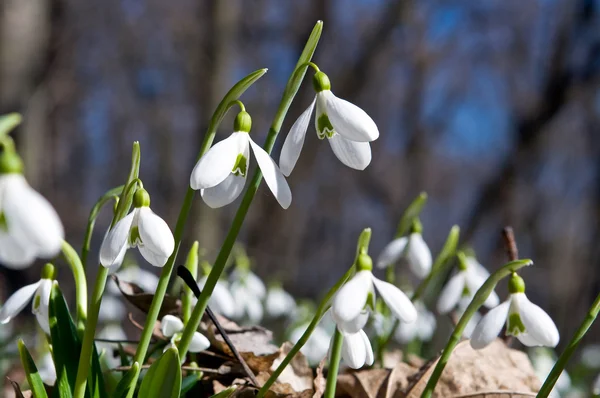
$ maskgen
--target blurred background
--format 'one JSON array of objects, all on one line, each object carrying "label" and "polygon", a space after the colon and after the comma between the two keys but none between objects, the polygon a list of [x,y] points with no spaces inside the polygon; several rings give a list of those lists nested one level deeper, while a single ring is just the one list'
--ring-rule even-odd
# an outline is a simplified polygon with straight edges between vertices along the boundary
[{"label": "blurred background", "polygon": [[[600,2],[592,0],[487,0],[483,1],[393,0],[282,1],[108,0],[101,2],[74,0],[2,0],[0,26],[0,113],[23,112],[25,122],[14,134],[25,162],[28,181],[54,204],[62,219],[70,242],[80,248],[90,207],[103,192],[124,182],[129,165],[132,141],[140,140],[142,151],[141,179],[152,196],[152,206],[173,228],[203,136],[213,109],[233,83],[254,70],[268,66],[269,72],[241,98],[253,117],[253,139],[263,142],[289,76],[316,20],[324,20],[323,36],[313,59],[331,79],[333,93],[364,108],[378,124],[382,136],[372,144],[373,162],[363,173],[349,169],[336,159],[328,145],[317,139],[311,123],[302,156],[289,181],[294,196],[292,206],[284,212],[262,184],[240,236],[259,276],[278,279],[297,297],[318,298],[351,264],[359,231],[370,225],[374,231],[370,251],[375,257],[392,237],[401,213],[418,193],[425,190],[430,196],[422,216],[425,240],[436,255],[453,223],[461,226],[461,241],[474,249],[485,267],[493,271],[507,260],[499,233],[506,224],[514,227],[521,257],[534,258],[535,266],[524,271],[528,296],[551,314],[564,337],[571,337],[600,287]],[[186,252],[193,240],[199,240],[210,262],[214,259],[239,203],[215,211],[196,199],[182,249]],[[286,133],[314,96],[309,75],[290,109],[273,153],[276,161]],[[41,262],[24,273],[1,268],[3,300],[15,289],[38,279]],[[111,215],[106,210],[97,226],[91,258],[95,257]],[[234,116],[228,115],[221,126],[217,141],[230,135]],[[596,325],[585,341],[600,341],[600,327]],[[62,268],[65,289],[72,283],[66,268]]]}]

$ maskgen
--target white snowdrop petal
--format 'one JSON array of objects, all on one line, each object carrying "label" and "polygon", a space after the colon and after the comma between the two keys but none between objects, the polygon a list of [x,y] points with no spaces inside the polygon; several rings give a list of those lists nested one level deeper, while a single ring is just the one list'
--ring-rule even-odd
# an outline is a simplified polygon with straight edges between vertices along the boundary
[{"label": "white snowdrop petal", "polygon": [[290,206],[292,199],[291,191],[287,182],[282,172],[267,152],[249,138],[249,141],[260,169],[269,188],[283,209],[286,209]]},{"label": "white snowdrop petal", "polygon": [[593,394],[599,395],[600,393],[600,373],[596,378],[593,385],[592,390]]},{"label": "white snowdrop petal", "polygon": [[310,120],[316,101],[316,96],[310,105],[300,116],[293,125],[284,142],[280,155],[279,166],[282,172],[285,176],[289,176],[296,164],[301,152]]},{"label": "white snowdrop petal", "polygon": [[369,318],[369,312],[362,310],[358,316],[348,321],[337,318],[334,312],[331,313],[332,318],[336,324],[339,330],[343,332],[352,334],[357,333],[364,328]]},{"label": "white snowdrop petal", "polygon": [[510,300],[508,300],[488,312],[479,322],[471,334],[470,345],[475,349],[480,349],[484,348],[492,342],[497,337],[506,321],[510,306]]},{"label": "white snowdrop petal", "polygon": [[386,267],[394,263],[399,260],[402,256],[408,242],[408,237],[400,237],[390,242],[383,250],[379,256],[377,260],[377,267],[382,268]]},{"label": "white snowdrop petal", "polygon": [[35,247],[33,245],[22,242],[14,236],[0,231],[0,263],[1,263],[8,268],[18,270],[29,267],[35,259],[36,255]]},{"label": "white snowdrop petal", "polygon": [[397,328],[395,333],[395,337],[398,342],[402,344],[407,344],[411,342],[417,335],[418,331],[418,320],[417,322],[407,323],[400,323],[399,327]]},{"label": "white snowdrop petal", "polygon": [[181,319],[175,316],[171,315],[165,315],[161,321],[161,330],[162,334],[166,337],[172,337],[176,333],[180,332],[184,329],[184,325]]},{"label": "white snowdrop petal", "polygon": [[45,384],[51,386],[55,384],[57,376],[56,371],[52,357],[52,356],[48,351],[41,359],[38,366],[37,366],[40,377]]},{"label": "white snowdrop petal", "polygon": [[343,137],[341,134],[334,134],[328,141],[335,155],[344,165],[357,170],[364,170],[370,163],[372,158],[370,144],[367,142],[362,142],[352,141]]},{"label": "white snowdrop petal", "polygon": [[395,317],[404,322],[409,323],[414,322],[417,318],[417,310],[409,298],[398,288],[392,284],[378,279],[373,276],[372,279],[375,286],[381,297],[390,310],[391,310]]},{"label": "white snowdrop petal", "polygon": [[126,314],[126,308],[122,301],[117,297],[113,296],[109,294],[105,294],[101,303],[98,320],[101,322],[121,322],[125,318]]},{"label": "white snowdrop petal", "polygon": [[266,295],[267,290],[263,282],[257,275],[252,272],[248,272],[248,273],[245,277],[245,284],[249,291],[255,294],[259,299],[263,299]]},{"label": "white snowdrop petal", "polygon": [[225,180],[213,187],[207,188],[201,190],[201,196],[206,205],[214,209],[225,206],[235,201],[239,196],[243,190],[246,182],[246,177],[236,175],[231,173]]},{"label": "white snowdrop petal", "polygon": [[117,222],[114,226],[108,233],[101,244],[99,258],[100,256],[100,263],[105,267],[110,267],[120,265],[120,264],[117,260],[123,260],[124,252],[128,246],[128,240],[131,228],[136,213],[136,209]]},{"label": "white snowdrop petal", "polygon": [[40,280],[38,282],[25,286],[17,290],[14,294],[9,297],[0,310],[0,324],[4,324],[8,322],[19,313],[23,310],[23,309],[34,296],[41,282]]},{"label": "white snowdrop petal", "polygon": [[439,297],[437,304],[437,311],[441,314],[445,314],[449,312],[456,307],[462,295],[465,285],[465,272],[459,272],[451,278],[443,289]]},{"label": "white snowdrop petal", "polygon": [[412,271],[417,277],[422,278],[426,277],[431,270],[432,264],[432,257],[431,252],[420,233],[414,233],[410,235],[407,257],[408,255],[408,261]]},{"label": "white snowdrop petal", "polygon": [[245,306],[249,321],[254,324],[259,324],[263,317],[263,310],[262,305],[259,299],[254,296],[249,296],[245,303]]},{"label": "white snowdrop petal", "polygon": [[549,315],[540,307],[534,304],[523,294],[514,294],[513,297],[518,300],[520,318],[524,325],[527,333],[541,345],[549,347],[555,347],[558,343],[560,338],[558,330],[555,324]]},{"label": "white snowdrop petal", "polygon": [[375,123],[369,115],[363,110],[357,106],[345,100],[338,98],[330,90],[325,90],[317,94],[323,97],[326,109],[325,112],[336,132],[342,135],[349,140],[361,142],[368,142],[376,140],[379,136],[379,132]]},{"label": "white snowdrop petal", "polygon": [[336,319],[346,322],[353,320],[359,315],[365,306],[368,295],[372,288],[372,276],[370,271],[359,271],[354,277],[344,284],[333,299],[332,308],[332,312]]},{"label": "white snowdrop petal", "polygon": [[48,279],[42,279],[38,288],[35,293],[32,305],[32,313],[35,315],[39,325],[46,334],[50,334],[49,317],[49,304],[53,281]]},{"label": "white snowdrop petal", "polygon": [[189,352],[195,353],[203,351],[209,348],[210,347],[210,343],[207,337],[206,337],[202,334],[198,332],[195,332],[189,345]]},{"label": "white snowdrop petal", "polygon": [[530,347],[534,347],[542,345],[536,340],[536,339],[529,334],[527,333],[522,333],[516,336],[519,341],[526,346]]},{"label": "white snowdrop petal", "polygon": [[147,246],[141,245],[138,248],[144,259],[154,266],[158,267],[162,267],[167,261],[169,257],[160,253],[155,252],[150,250]]},{"label": "white snowdrop petal", "polygon": [[226,286],[227,285],[220,281],[215,285],[215,288],[209,302],[214,311],[229,318],[234,317],[236,312],[236,308],[234,300]]},{"label": "white snowdrop petal", "polygon": [[247,133],[235,132],[227,138],[212,146],[208,151],[196,164],[191,174],[190,181],[190,187],[195,190],[214,187],[223,181],[231,174],[239,154],[244,153],[243,148],[243,141]]},{"label": "white snowdrop petal", "polygon": [[28,185],[22,175],[14,174],[5,187],[3,202],[3,208],[9,230],[12,234],[23,242],[28,242],[35,246],[38,255],[44,257],[53,257],[59,253],[64,237],[64,229],[57,213],[48,200]]},{"label": "white snowdrop petal", "polygon": [[500,301],[499,297],[496,293],[495,291],[492,291],[484,303],[484,306],[491,309],[492,308],[496,307],[499,303]]},{"label": "white snowdrop petal", "polygon": [[369,339],[365,332],[362,330],[360,330],[359,333],[362,339],[365,346],[365,364],[369,366],[371,366],[374,362],[374,355],[372,347]]},{"label": "white snowdrop petal", "polygon": [[365,365],[367,357],[366,346],[362,336],[360,333],[350,334],[343,333],[342,358],[349,367],[353,369],[358,369]]},{"label": "white snowdrop petal", "polygon": [[[151,263],[152,265],[160,267],[163,266],[174,251],[174,238],[168,224],[162,218],[157,215],[148,207],[139,208],[138,224],[139,232],[142,243],[140,247],[146,249],[154,254],[154,259],[160,259],[159,263]],[[151,259],[145,258],[149,261]]]}]

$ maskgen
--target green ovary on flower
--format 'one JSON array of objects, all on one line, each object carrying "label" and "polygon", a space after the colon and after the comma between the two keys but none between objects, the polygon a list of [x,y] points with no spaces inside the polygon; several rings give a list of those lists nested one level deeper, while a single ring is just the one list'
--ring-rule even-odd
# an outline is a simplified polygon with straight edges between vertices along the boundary
[{"label": "green ovary on flower", "polygon": [[134,246],[141,243],[141,237],[140,235],[138,226],[133,226],[130,231],[129,240],[129,245]]},{"label": "green ovary on flower", "polygon": [[0,212],[0,231],[7,232],[8,232],[8,227],[6,218],[4,212]]},{"label": "green ovary on flower", "polygon": [[367,296],[367,298],[364,309],[365,308],[366,309],[370,308],[373,311],[375,311],[376,307],[376,303],[375,296],[373,293],[374,292],[369,292]]},{"label": "green ovary on flower", "polygon": [[525,333],[526,329],[520,318],[520,315],[517,313],[513,313],[509,315],[507,323],[507,329],[506,334],[509,335],[517,336],[521,334]]},{"label": "green ovary on flower", "polygon": [[335,131],[327,115],[323,114],[318,117],[317,124],[317,134],[319,139],[332,138],[335,133]]},{"label": "green ovary on flower", "polygon": [[236,161],[232,170],[232,173],[237,176],[246,177],[247,173],[247,159],[243,154],[239,154],[237,157]]},{"label": "green ovary on flower", "polygon": [[471,295],[470,289],[466,286],[465,285],[461,294],[462,297],[470,297]]}]

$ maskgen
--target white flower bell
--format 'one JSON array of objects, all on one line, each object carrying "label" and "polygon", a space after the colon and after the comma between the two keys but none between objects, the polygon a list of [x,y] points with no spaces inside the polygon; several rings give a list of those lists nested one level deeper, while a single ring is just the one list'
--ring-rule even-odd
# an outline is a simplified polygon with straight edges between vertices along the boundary
[{"label": "white flower bell", "polygon": [[419,278],[425,278],[431,270],[432,264],[432,255],[430,250],[423,238],[421,232],[412,232],[409,236],[397,238],[390,242],[382,251],[377,260],[377,268],[384,268],[396,263],[401,258],[405,256],[412,272]]},{"label": "white flower bell", "polygon": [[[176,344],[181,338],[184,327],[183,322],[178,318],[172,315],[165,315],[161,321],[161,331],[164,336],[171,339],[171,344]],[[194,332],[192,339],[189,346],[189,352],[195,353],[203,351],[210,347],[210,342],[204,335],[198,332]]]},{"label": "white flower bell", "polygon": [[256,324],[262,320],[263,316],[263,310],[262,301],[266,295],[266,287],[259,277],[244,267],[238,267],[231,275],[230,291],[235,303],[236,313],[234,318],[240,319],[246,317],[251,323]]},{"label": "white flower bell", "polygon": [[[451,277],[439,296],[437,304],[437,311],[441,314],[446,314],[455,308],[463,297],[472,298],[489,276],[487,270],[471,257],[467,257],[460,253],[458,255],[458,271],[455,275]],[[493,290],[483,305],[490,309],[496,307],[499,303],[499,297]]]},{"label": "white flower bell", "polygon": [[249,134],[251,127],[251,116],[243,110],[236,117],[234,127],[235,132],[226,139],[216,144],[198,161],[193,170],[190,179],[190,185],[192,189],[201,191],[201,197],[210,208],[218,208],[232,203],[240,194],[244,188],[250,164],[250,147],[263,174],[265,181],[282,208],[286,209],[290,206],[292,199],[291,191],[283,174],[267,152],[253,141]]},{"label": "white flower bell", "polygon": [[402,344],[407,344],[416,339],[423,342],[430,341],[436,328],[436,320],[435,315],[428,310],[422,301],[416,301],[414,305],[417,310],[418,315],[416,321],[411,323],[400,323],[399,327],[397,328],[394,336],[397,341]]},{"label": "white flower bell", "polygon": [[22,161],[16,153],[5,150],[0,157],[0,263],[12,269],[21,269],[30,265],[36,257],[49,258],[55,257],[60,251],[64,236],[63,226],[56,212],[50,203],[41,195],[29,186],[22,173]]},{"label": "white flower bell", "polygon": [[303,146],[311,115],[316,103],[316,110],[315,125],[318,138],[322,140],[327,139],[335,155],[344,165],[357,170],[364,170],[369,164],[371,160],[371,151],[369,142],[376,140],[380,134],[375,123],[365,111],[353,104],[337,97],[330,91],[331,85],[329,79],[325,73],[319,71],[314,75],[313,84],[317,93],[312,103],[301,115],[293,125],[283,145],[280,157],[280,168],[284,175],[289,176],[296,164]]},{"label": "white flower bell", "polygon": [[491,343],[498,336],[503,326],[506,322],[506,334],[514,336],[527,346],[540,346],[555,347],[559,341],[559,333],[556,326],[548,314],[538,306],[532,303],[525,294],[525,284],[522,278],[514,272],[509,281],[509,288],[510,296],[508,300],[491,310],[481,319],[472,334],[470,342],[473,349],[482,349]]},{"label": "white flower bell", "polygon": [[150,209],[150,197],[147,191],[139,187],[134,194],[134,210],[116,223],[103,240],[100,250],[100,263],[105,267],[109,267],[114,272],[121,264],[128,248],[137,247],[144,258],[152,265],[158,267],[164,266],[174,249],[174,239],[167,223]]},{"label": "white flower bell", "polygon": [[368,315],[367,307],[374,308],[375,296],[375,288],[379,293],[383,300],[396,318],[407,323],[414,322],[417,318],[417,310],[408,297],[398,288],[392,284],[378,279],[372,275],[372,260],[367,254],[361,253],[357,259],[357,267],[358,271],[354,277],[344,284],[333,299],[332,308],[332,317],[340,329],[345,332],[355,333],[365,325]]},{"label": "white flower bell", "polygon": [[[236,308],[236,304],[232,295],[230,292],[228,282],[224,280],[219,280],[216,284],[209,300],[209,304],[212,310],[228,318],[232,318],[236,316],[237,311]],[[204,276],[198,280],[198,287],[203,290],[208,276]]]},{"label": "white flower bell", "polygon": [[275,318],[283,316],[293,316],[296,310],[296,302],[294,298],[280,286],[270,286],[265,299],[265,307],[267,314],[271,317]]},{"label": "white flower bell", "polygon": [[51,386],[55,384],[57,376],[56,374],[56,370],[51,353],[47,351],[40,359],[37,366],[38,373],[44,384]]},{"label": "white flower bell", "polygon": [[372,347],[369,339],[365,332],[361,329],[356,333],[347,333],[341,330],[340,331],[343,336],[342,353],[341,351],[342,360],[352,369],[358,369],[366,365],[371,366],[374,362],[374,356]]},{"label": "white flower bell", "polygon": [[[329,347],[331,334],[323,327],[319,325],[317,325],[306,342],[301,349],[301,351],[306,357],[310,365],[317,365],[327,354]],[[289,340],[295,344],[301,337],[309,326],[309,322],[306,322],[292,330]]]},{"label": "white flower bell", "polygon": [[49,319],[49,304],[53,283],[52,279],[54,272],[54,267],[47,263],[42,272],[42,278],[37,282],[23,287],[19,289],[11,296],[7,300],[0,310],[0,324],[5,324],[21,312],[29,302],[33,299],[32,308],[32,312],[35,316],[40,326],[46,334],[50,334]]}]

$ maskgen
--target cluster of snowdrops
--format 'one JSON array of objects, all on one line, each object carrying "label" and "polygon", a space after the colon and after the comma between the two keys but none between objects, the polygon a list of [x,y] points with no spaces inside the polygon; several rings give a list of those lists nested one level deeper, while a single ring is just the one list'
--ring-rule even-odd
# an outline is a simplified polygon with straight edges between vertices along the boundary
[{"label": "cluster of snowdrops", "polygon": [[[313,114],[317,139],[328,142],[335,157],[345,166],[363,171],[371,161],[370,143],[380,137],[377,125],[363,109],[334,95],[329,77],[311,61],[323,24],[318,22],[285,89],[279,110],[262,148],[251,136],[252,118],[239,97],[267,71],[263,69],[249,74],[226,94],[212,118],[196,164],[190,175],[189,186],[175,229],[150,209],[151,197],[139,174],[140,146],[134,142],[131,168],[123,185],[110,190],[100,198],[90,214],[84,246],[79,254],[66,242],[62,222],[51,204],[28,184],[23,175],[23,165],[9,132],[21,121],[17,114],[6,115],[0,121],[0,263],[10,268],[25,269],[38,258],[49,259],[62,255],[75,276],[77,314],[71,319],[55,279],[56,269],[50,262],[44,266],[40,281],[17,290],[0,308],[0,323],[7,324],[32,301],[32,311],[48,342],[47,354],[35,365],[22,341],[18,345],[30,388],[36,396],[46,396],[46,385],[54,385],[65,396],[83,397],[87,394],[106,394],[99,369],[123,364],[106,353],[115,349],[108,343],[95,342],[99,337],[118,342],[127,339],[121,325],[125,312],[110,274],[135,283],[154,295],[128,371],[123,374],[110,396],[158,396],[168,390],[178,397],[181,391],[181,364],[190,364],[188,353],[202,352],[210,347],[209,339],[197,330],[207,307],[224,316],[257,325],[265,314],[272,318],[288,317],[290,326],[287,337],[297,344],[264,385],[256,385],[262,397],[300,349],[314,364],[328,355],[329,369],[326,396],[333,396],[340,362],[353,369],[374,365],[393,338],[403,345],[415,340],[428,341],[436,329],[436,319],[421,299],[428,284],[454,264],[458,266],[437,297],[437,314],[455,313],[459,319],[453,334],[468,338],[473,349],[486,348],[503,330],[527,346],[555,347],[559,341],[558,329],[545,311],[527,298],[524,282],[517,270],[533,263],[529,260],[513,260],[491,275],[470,252],[457,250],[458,227],[454,227],[435,262],[423,236],[419,214],[427,198],[423,193],[410,205],[400,221],[396,236],[373,261],[368,251],[371,229],[365,229],[358,239],[355,261],[316,308],[299,305],[280,285],[267,287],[250,269],[250,262],[245,255],[236,255],[235,268],[226,280],[224,271],[246,214],[262,179],[284,210],[292,204],[292,193],[286,179],[293,171],[301,152]],[[186,263],[202,292],[196,298],[188,287],[181,288],[182,314],[158,317],[173,272],[184,228],[196,191],[208,207],[216,208],[232,204],[248,187],[220,251],[212,265],[205,261],[198,267],[197,244],[192,247]],[[291,103],[308,70],[313,70],[314,99],[285,136],[278,163],[270,156],[276,138]],[[89,301],[87,295],[86,268],[94,223],[101,207],[111,204],[114,216],[98,252],[100,267]],[[146,376],[139,380],[157,320],[170,343],[156,357]],[[405,263],[420,283],[404,292],[393,282],[397,262]],[[136,267],[123,267],[127,251],[136,248],[148,264],[162,269],[160,277]],[[224,115],[232,108],[239,108],[230,136],[211,145]],[[75,365],[63,356],[65,324],[69,324],[76,350]],[[502,278],[508,278],[509,295],[502,303],[493,288]],[[423,396],[431,396],[445,362],[438,361],[439,372],[431,377]],[[373,275],[373,268],[386,269],[385,281]],[[553,356],[542,354],[549,359],[541,373],[551,372]],[[248,183],[252,158],[259,167]],[[452,338],[442,355],[452,354]],[[484,316],[479,314],[480,307],[488,308]]]}]

